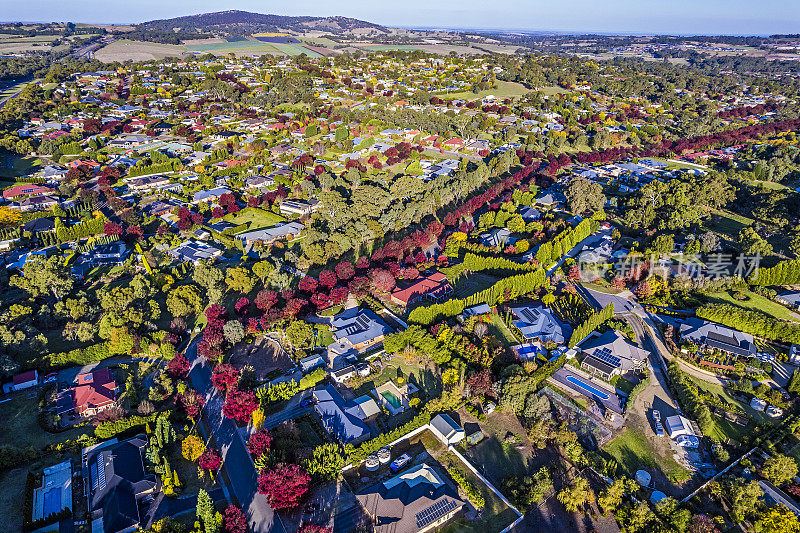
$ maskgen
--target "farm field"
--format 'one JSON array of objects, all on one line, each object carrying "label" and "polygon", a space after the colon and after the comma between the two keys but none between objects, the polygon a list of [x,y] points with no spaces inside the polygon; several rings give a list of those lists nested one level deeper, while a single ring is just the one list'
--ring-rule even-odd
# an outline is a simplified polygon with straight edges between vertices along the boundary
[{"label": "farm field", "polygon": [[266,54],[277,55],[298,56],[304,53],[310,57],[316,58],[321,57],[321,55],[299,44],[264,42],[256,40],[239,40],[230,42],[217,42],[201,44],[187,45],[186,49],[190,51],[196,52],[218,54],[216,53],[226,54],[230,53],[249,54]]},{"label": "farm field", "polygon": [[188,49],[184,46],[163,44],[128,40],[118,40],[98,50],[94,54],[94,59],[106,63],[117,61],[123,62],[128,60],[135,61],[144,61],[184,55]]},{"label": "farm field", "polygon": [[760,311],[780,320],[799,322],[798,315],[785,307],[767,298],[750,291],[744,290],[742,293],[748,297],[746,301],[737,300],[728,292],[709,293],[708,296],[713,303],[724,303],[731,304],[744,309]]},{"label": "farm field", "polygon": [[311,58],[317,58],[322,57],[322,55],[299,44],[291,44],[269,43],[275,48],[283,54],[294,57],[304,54]]}]

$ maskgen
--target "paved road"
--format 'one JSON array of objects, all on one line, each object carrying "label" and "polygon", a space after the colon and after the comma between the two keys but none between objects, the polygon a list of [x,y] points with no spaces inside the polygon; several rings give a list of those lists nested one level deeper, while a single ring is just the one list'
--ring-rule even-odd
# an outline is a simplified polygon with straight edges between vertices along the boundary
[{"label": "paved road", "polygon": [[198,339],[190,344],[186,351],[186,355],[190,362],[190,378],[195,389],[206,397],[206,404],[203,410],[201,424],[206,433],[211,433],[223,458],[223,471],[220,477],[228,487],[230,496],[242,507],[247,517],[250,531],[254,533],[285,533],[285,529],[280,519],[268,503],[265,496],[257,492],[257,474],[252,460],[235,422],[223,416],[222,410],[223,400],[213,386],[211,379],[211,368],[205,358],[197,354],[197,345]]}]

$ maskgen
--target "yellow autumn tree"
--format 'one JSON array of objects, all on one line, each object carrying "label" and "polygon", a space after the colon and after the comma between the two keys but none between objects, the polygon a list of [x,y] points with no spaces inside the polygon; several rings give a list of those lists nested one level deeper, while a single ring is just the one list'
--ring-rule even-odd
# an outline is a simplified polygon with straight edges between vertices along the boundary
[{"label": "yellow autumn tree", "polygon": [[191,462],[196,462],[198,459],[204,452],[206,448],[204,441],[200,437],[193,435],[189,435],[182,441],[182,456]]}]

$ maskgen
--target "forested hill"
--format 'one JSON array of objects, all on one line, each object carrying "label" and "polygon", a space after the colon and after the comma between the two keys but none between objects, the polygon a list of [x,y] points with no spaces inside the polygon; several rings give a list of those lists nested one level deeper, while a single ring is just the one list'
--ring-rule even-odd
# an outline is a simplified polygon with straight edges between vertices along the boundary
[{"label": "forested hill", "polygon": [[235,28],[240,31],[251,32],[286,30],[304,31],[313,28],[323,29],[334,33],[351,31],[357,29],[373,29],[385,31],[382,26],[361,20],[344,17],[287,16],[255,13],[237,10],[229,10],[218,12],[208,13],[151,21],[140,24],[139,28],[152,30],[192,32],[215,30],[229,30]]}]

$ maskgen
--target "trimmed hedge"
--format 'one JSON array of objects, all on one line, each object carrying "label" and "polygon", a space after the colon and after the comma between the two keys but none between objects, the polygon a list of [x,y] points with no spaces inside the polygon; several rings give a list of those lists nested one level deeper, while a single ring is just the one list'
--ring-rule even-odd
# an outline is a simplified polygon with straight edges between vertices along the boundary
[{"label": "trimmed hedge", "polygon": [[574,330],[568,342],[568,347],[572,348],[594,331],[602,324],[614,316],[614,304],[611,302],[601,310],[592,314]]},{"label": "trimmed hedge", "polygon": [[706,304],[698,309],[696,313],[697,317],[719,323],[734,329],[757,336],[784,343],[795,344],[800,344],[800,325],[776,319],[760,311],[744,309],[731,304]]},{"label": "trimmed hedge", "polygon": [[146,416],[136,415],[114,421],[103,422],[95,428],[95,435],[98,439],[107,440],[132,428],[145,425],[155,420],[159,413],[154,413]]}]

